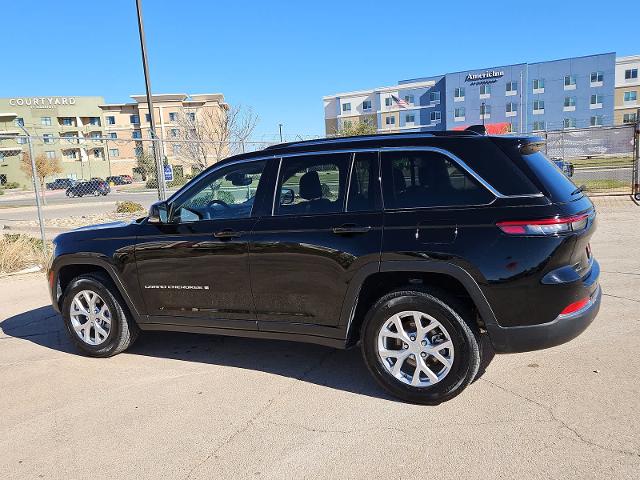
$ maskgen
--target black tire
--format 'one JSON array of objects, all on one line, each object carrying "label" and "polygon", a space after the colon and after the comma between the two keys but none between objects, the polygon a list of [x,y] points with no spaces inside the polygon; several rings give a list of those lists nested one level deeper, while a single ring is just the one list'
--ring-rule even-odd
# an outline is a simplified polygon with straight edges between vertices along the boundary
[{"label": "black tire", "polygon": [[[481,358],[479,335],[471,314],[467,308],[454,297],[441,290],[426,288],[417,288],[413,286],[391,292],[379,299],[366,315],[361,336],[361,346],[364,359],[369,370],[378,383],[388,392],[404,401],[418,404],[435,405],[450,399],[462,392],[474,379],[479,369]],[[389,373],[386,369],[377,353],[378,331],[393,314],[408,310],[419,311],[429,314],[443,325],[449,333],[454,346],[454,359],[449,372],[442,380],[428,387],[415,387],[404,383]]]},{"label": "black tire", "polygon": [[[91,357],[110,357],[123,351],[133,344],[139,334],[139,329],[117,289],[109,277],[105,274],[96,272],[80,276],[71,281],[63,294],[62,314],[66,328],[73,342],[79,350]],[[98,345],[89,345],[79,338],[73,328],[70,317],[71,304],[75,295],[82,290],[91,290],[97,293],[107,305],[111,313],[111,328],[105,341]]]}]

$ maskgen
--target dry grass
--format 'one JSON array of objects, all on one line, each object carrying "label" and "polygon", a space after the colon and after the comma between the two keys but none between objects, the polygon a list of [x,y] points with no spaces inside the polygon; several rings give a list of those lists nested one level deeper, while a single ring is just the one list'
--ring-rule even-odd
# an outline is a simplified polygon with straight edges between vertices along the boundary
[{"label": "dry grass", "polygon": [[116,213],[132,213],[141,212],[145,211],[144,207],[140,204],[135,202],[129,201],[116,202]]},{"label": "dry grass", "polygon": [[0,238],[0,275],[16,272],[29,267],[36,266],[40,266],[45,269],[48,265],[51,249],[51,244],[48,249],[49,255],[45,255],[42,246],[41,240],[35,239],[26,235],[15,234],[5,235]]}]

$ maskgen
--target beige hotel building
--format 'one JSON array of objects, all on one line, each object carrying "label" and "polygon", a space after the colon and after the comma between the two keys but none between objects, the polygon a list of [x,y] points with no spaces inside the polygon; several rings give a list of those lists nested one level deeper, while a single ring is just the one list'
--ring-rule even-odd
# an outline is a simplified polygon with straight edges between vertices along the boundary
[{"label": "beige hotel building", "polygon": [[[24,97],[0,98],[0,114],[16,114],[16,121],[3,121],[0,115],[0,186],[9,182],[16,182],[26,187],[31,186],[31,180],[20,168],[22,150],[27,151],[26,138],[17,123],[21,124],[33,137],[34,156],[44,155],[50,159],[60,161],[63,172],[54,176],[74,178],[80,180],[113,175],[128,174],[140,179],[141,175],[136,170],[138,154],[150,151],[150,114],[145,95],[132,95],[132,103],[108,104],[100,96]],[[162,153],[172,165],[182,165],[185,174],[193,173],[191,163],[181,151],[178,140],[190,137],[183,131],[201,118],[224,114],[228,108],[222,94],[189,94],[153,94],[154,112],[158,137],[162,140]],[[168,143],[172,138],[177,143]]]}]

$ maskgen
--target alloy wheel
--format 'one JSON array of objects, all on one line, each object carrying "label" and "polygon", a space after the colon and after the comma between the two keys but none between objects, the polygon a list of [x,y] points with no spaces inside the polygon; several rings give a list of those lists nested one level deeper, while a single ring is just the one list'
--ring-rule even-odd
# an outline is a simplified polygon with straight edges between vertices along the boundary
[{"label": "alloy wheel", "polygon": [[79,338],[86,344],[95,346],[103,343],[107,338],[111,329],[112,319],[109,308],[102,298],[95,292],[91,290],[82,290],[75,295],[71,303],[70,310],[70,316],[72,327]]},{"label": "alloy wheel", "polygon": [[449,333],[443,325],[433,317],[423,312],[415,311],[403,311],[392,316],[383,323],[378,333],[377,340],[377,354],[387,372],[404,384],[415,387],[429,387],[441,381],[450,372],[454,359],[454,347]]}]

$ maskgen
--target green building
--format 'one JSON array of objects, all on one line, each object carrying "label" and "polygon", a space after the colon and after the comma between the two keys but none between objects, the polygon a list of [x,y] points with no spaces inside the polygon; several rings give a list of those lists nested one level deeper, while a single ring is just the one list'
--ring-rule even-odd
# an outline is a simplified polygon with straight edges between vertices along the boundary
[{"label": "green building", "polygon": [[[24,134],[17,124],[21,123],[33,138],[34,156],[43,155],[52,161],[59,161],[63,172],[52,177],[59,178],[89,179],[93,177],[100,177],[104,178],[111,173],[104,142],[99,138],[104,136],[104,122],[103,113],[99,106],[104,104],[104,98],[96,96],[75,97],[71,96],[29,97],[0,98],[0,184],[16,182],[25,187],[31,187],[31,180],[20,168],[22,151],[27,151],[26,137],[10,137]],[[17,115],[16,121],[2,121],[2,115],[8,113]]]}]

